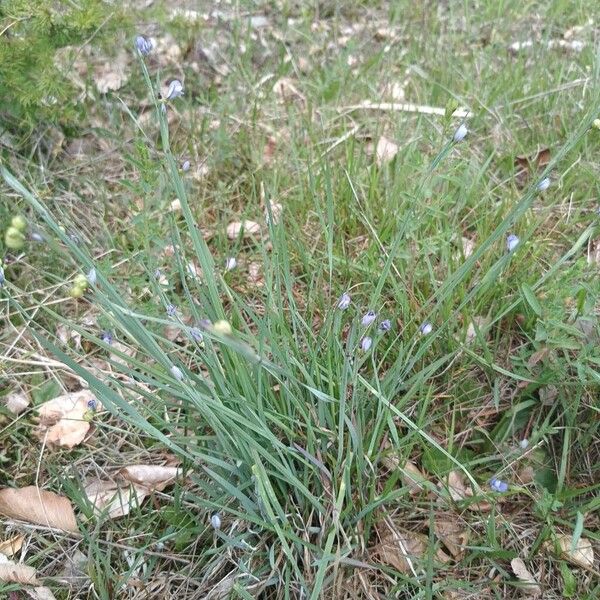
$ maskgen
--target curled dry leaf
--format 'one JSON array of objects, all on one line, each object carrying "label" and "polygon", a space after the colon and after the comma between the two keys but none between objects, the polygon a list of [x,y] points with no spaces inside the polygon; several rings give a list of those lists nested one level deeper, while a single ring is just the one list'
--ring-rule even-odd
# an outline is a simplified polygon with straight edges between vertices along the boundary
[{"label": "curled dry leaf", "polygon": [[557,542],[560,549],[560,556],[574,565],[587,569],[593,569],[594,565],[594,551],[591,542],[586,538],[580,536],[575,547],[573,549],[573,536],[569,535],[561,534],[557,536]]},{"label": "curled dry leaf", "polygon": [[16,392],[8,395],[4,400],[5,405],[8,411],[15,415],[18,415],[22,412],[28,407],[30,403],[29,398],[25,394]]},{"label": "curled dry leaf", "polygon": [[375,157],[376,163],[379,167],[392,160],[397,154],[399,149],[398,145],[389,139],[383,136],[381,136],[377,142],[375,149]]},{"label": "curled dry leaf", "polygon": [[468,541],[468,532],[454,516],[443,515],[436,517],[434,524],[434,531],[439,540],[444,544],[455,560],[460,560],[464,555]]},{"label": "curled dry leaf", "polygon": [[162,491],[168,486],[174,483],[175,479],[181,474],[181,470],[174,466],[144,465],[130,465],[120,470],[113,480],[106,480],[94,479],[85,486],[85,491],[97,514],[106,514],[111,518],[115,518],[129,514],[132,508],[139,506],[149,494],[155,491]]},{"label": "curled dry leaf", "polygon": [[0,513],[10,518],[26,521],[44,526],[77,533],[78,529],[73,508],[70,501],[65,497],[39,488],[34,485],[21,488],[5,488],[0,490]]},{"label": "curled dry leaf", "polygon": [[[459,502],[471,499],[474,495],[472,489],[466,485],[463,476],[460,472],[455,470],[450,472],[447,479],[447,487],[452,500]],[[491,510],[491,504],[487,502],[483,501],[481,502],[470,502],[467,507],[470,510],[482,512],[487,512]]]},{"label": "curled dry leaf", "polygon": [[0,554],[8,557],[12,556],[18,552],[21,548],[25,539],[23,535],[16,535],[12,537],[2,541],[0,541]]},{"label": "curled dry leaf", "polygon": [[253,221],[246,220],[239,222],[232,222],[227,225],[227,237],[232,240],[234,240],[241,236],[244,237],[250,237],[260,233],[261,229],[260,225]]},{"label": "curled dry leaf", "polygon": [[96,410],[102,410],[102,405],[89,390],[81,390],[81,391],[63,395],[46,402],[37,407],[40,423],[37,433],[38,437],[44,438],[47,444],[70,448],[82,443],[90,428],[90,422],[84,418],[90,410],[88,402],[96,402]]},{"label": "curled dry leaf", "polygon": [[542,592],[541,588],[534,576],[530,573],[522,559],[517,557],[511,560],[511,568],[516,577],[524,584],[523,588],[523,592],[527,594],[528,597],[532,598],[536,598],[540,596]]},{"label": "curled dry leaf", "polygon": [[[429,543],[428,537],[422,534],[410,531],[400,531],[391,527],[386,523],[376,526],[380,539],[379,543],[370,552],[380,561],[393,567],[402,573],[409,574],[415,573],[420,560],[426,553]],[[450,558],[439,549],[435,556],[442,562],[447,562]]]},{"label": "curled dry leaf", "polygon": [[0,582],[24,584],[29,585],[34,585],[38,583],[36,569],[20,563],[16,563],[7,559],[4,555],[0,555]]}]

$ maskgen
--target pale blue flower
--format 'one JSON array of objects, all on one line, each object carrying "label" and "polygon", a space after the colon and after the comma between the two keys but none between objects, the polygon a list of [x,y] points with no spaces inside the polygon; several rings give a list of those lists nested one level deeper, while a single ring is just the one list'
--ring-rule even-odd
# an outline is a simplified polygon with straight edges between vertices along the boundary
[{"label": "pale blue flower", "polygon": [[369,310],[362,318],[361,322],[363,326],[367,327],[371,325],[375,320],[377,316],[376,312],[372,310]]},{"label": "pale blue flower", "polygon": [[30,238],[31,240],[39,243],[43,243],[45,240],[43,236],[38,232],[31,232],[30,234]]},{"label": "pale blue flower", "polygon": [[453,136],[453,140],[456,144],[457,143],[461,142],[466,136],[468,132],[467,126],[463,123],[457,128]]},{"label": "pale blue flower", "polygon": [[170,366],[170,371],[174,378],[180,381],[184,380],[184,374],[180,368],[175,365]]},{"label": "pale blue flower", "polygon": [[180,80],[174,79],[170,84],[166,96],[167,100],[173,100],[179,97],[183,96],[184,92],[183,89],[183,85]]},{"label": "pale blue flower", "polygon": [[166,308],[166,312],[169,317],[175,317],[177,313],[177,309],[175,305],[171,304],[168,304]]},{"label": "pale blue flower", "polygon": [[368,352],[372,345],[372,338],[367,336],[366,336],[362,338],[360,345],[363,352]]},{"label": "pale blue flower", "polygon": [[87,406],[89,410],[94,411],[97,409],[97,403],[96,399],[91,399],[87,402]]},{"label": "pale blue flower", "polygon": [[217,513],[213,513],[215,514],[212,514],[210,519],[211,525],[213,529],[217,530],[221,528],[221,518],[219,514]]},{"label": "pale blue flower", "polygon": [[234,269],[237,265],[237,259],[234,257],[230,257],[226,259],[225,269],[226,271],[230,271]]},{"label": "pale blue flower", "polygon": [[509,487],[508,483],[494,477],[490,480],[489,484],[491,489],[496,492],[500,493],[504,493],[508,491]]},{"label": "pale blue flower", "polygon": [[528,448],[529,444],[529,440],[527,438],[523,438],[525,439],[520,440],[519,444],[520,448],[524,450]]},{"label": "pale blue flower", "polygon": [[543,179],[537,184],[537,191],[542,192],[546,190],[550,187],[551,183],[551,179],[547,177]]},{"label": "pale blue flower", "polygon": [[182,171],[187,172],[190,168],[191,164],[189,160],[185,160],[182,164]]},{"label": "pale blue flower", "polygon": [[506,244],[508,252],[510,252],[514,251],[517,246],[519,245],[520,241],[519,237],[514,234],[507,235]]},{"label": "pale blue flower", "polygon": [[135,40],[135,44],[136,48],[140,53],[141,55],[146,56],[152,51],[153,47],[153,42],[149,39],[142,35],[138,35]]},{"label": "pale blue flower", "polygon": [[392,325],[390,320],[386,319],[381,322],[378,327],[379,331],[383,332],[387,332],[391,329]]},{"label": "pale blue flower", "polygon": [[96,268],[91,268],[86,277],[89,284],[91,285],[95,285],[97,280],[97,277]]},{"label": "pale blue flower", "polygon": [[112,344],[113,340],[113,336],[111,332],[107,330],[101,333],[101,340],[105,343],[109,345]]},{"label": "pale blue flower", "polygon": [[340,298],[337,305],[338,309],[343,310],[345,310],[350,306],[351,302],[351,298],[349,294],[348,293],[344,293]]},{"label": "pale blue flower", "polygon": [[427,335],[431,333],[433,329],[433,325],[429,322],[424,322],[420,327],[420,333],[423,335]]},{"label": "pale blue flower", "polygon": [[198,327],[192,327],[189,331],[190,334],[193,340],[197,342],[201,342],[203,339],[203,335],[201,329]]}]

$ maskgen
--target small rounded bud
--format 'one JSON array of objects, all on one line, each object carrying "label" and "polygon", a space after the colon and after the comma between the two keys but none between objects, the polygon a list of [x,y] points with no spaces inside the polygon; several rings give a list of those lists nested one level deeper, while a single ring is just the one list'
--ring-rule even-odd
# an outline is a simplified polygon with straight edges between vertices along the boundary
[{"label": "small rounded bud", "polygon": [[339,299],[337,306],[339,310],[345,310],[350,306],[351,302],[351,298],[349,294],[348,293],[344,293]]},{"label": "small rounded bud", "polygon": [[454,134],[453,139],[454,142],[457,143],[461,142],[466,136],[468,132],[466,125],[463,122],[457,129]]},{"label": "small rounded bud", "polygon": [[12,218],[11,222],[11,226],[15,228],[21,232],[25,231],[27,227],[27,222],[25,218],[21,215],[17,215]]},{"label": "small rounded bud", "polygon": [[82,274],[78,274],[75,278],[74,282],[74,286],[79,287],[80,287],[85,290],[87,288],[88,284],[88,280],[86,276]]},{"label": "small rounded bud", "polygon": [[83,297],[86,289],[80,286],[76,285],[71,288],[70,292],[70,296],[75,299],[77,299]]},{"label": "small rounded bud", "polygon": [[25,237],[21,231],[15,227],[11,226],[6,230],[5,237],[5,243],[8,248],[12,250],[20,250],[24,246],[25,242]]},{"label": "small rounded bud", "polygon": [[600,130],[600,118],[598,118],[594,120],[592,126],[596,129]]},{"label": "small rounded bud", "polygon": [[232,328],[229,322],[225,320],[220,320],[215,322],[213,326],[213,331],[219,334],[227,336],[232,334]]},{"label": "small rounded bud", "polygon": [[214,513],[211,517],[210,519],[211,525],[213,529],[217,530],[221,528],[221,518],[219,514],[218,513]]}]

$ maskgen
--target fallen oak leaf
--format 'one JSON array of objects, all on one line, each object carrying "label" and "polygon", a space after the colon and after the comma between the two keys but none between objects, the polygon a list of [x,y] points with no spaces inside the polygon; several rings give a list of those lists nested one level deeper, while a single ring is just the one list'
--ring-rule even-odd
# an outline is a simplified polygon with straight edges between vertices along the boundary
[{"label": "fallen oak leaf", "polygon": [[35,585],[38,583],[37,576],[37,572],[35,568],[20,563],[16,563],[7,559],[4,555],[0,555],[0,582],[24,584],[29,585]]},{"label": "fallen oak leaf", "polygon": [[35,486],[27,486],[22,488],[6,488],[0,489],[0,513],[8,517],[70,532],[77,532],[78,528],[73,508],[69,499],[49,491],[43,490]]},{"label": "fallen oak leaf", "polygon": [[36,434],[41,439],[45,439],[47,444],[71,448],[81,443],[85,438],[91,426],[87,417],[93,405],[93,410],[102,410],[102,406],[89,389],[63,395],[48,401],[37,407],[40,421]]},{"label": "fallen oak leaf", "polygon": [[524,584],[522,589],[529,597],[534,598],[539,597],[543,591],[535,578],[529,571],[521,558],[518,557],[511,560],[511,568],[516,577]]}]

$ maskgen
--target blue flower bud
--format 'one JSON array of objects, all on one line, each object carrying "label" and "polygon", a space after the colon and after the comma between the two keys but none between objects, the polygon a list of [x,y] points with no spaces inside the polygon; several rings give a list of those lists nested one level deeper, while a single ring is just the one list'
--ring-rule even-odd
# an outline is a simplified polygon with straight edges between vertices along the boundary
[{"label": "blue flower bud", "polygon": [[151,52],[153,48],[153,44],[151,40],[142,35],[138,35],[135,40],[135,48],[139,51],[141,55],[146,56]]},{"label": "blue flower bud", "polygon": [[376,312],[372,310],[369,310],[362,318],[361,322],[363,326],[367,327],[371,325],[375,320],[377,316]]},{"label": "blue flower bud", "polygon": [[494,477],[490,481],[489,483],[491,490],[499,493],[503,493],[507,492],[509,487],[507,483],[502,481],[501,480]]},{"label": "blue flower bud", "polygon": [[43,236],[38,232],[31,232],[29,236],[31,240],[39,243],[43,243],[45,240]]},{"label": "blue flower bud", "polygon": [[235,257],[230,257],[226,259],[225,269],[226,271],[230,271],[234,269],[237,265],[237,261]]},{"label": "blue flower bud", "polygon": [[520,241],[520,240],[517,235],[511,234],[507,236],[506,243],[507,248],[508,252],[510,252],[514,251],[517,246],[519,245]]},{"label": "blue flower bud", "polygon": [[199,342],[203,341],[203,335],[201,329],[198,327],[191,327],[189,331],[190,335],[194,341]]},{"label": "blue flower bud", "polygon": [[349,294],[348,293],[344,293],[340,298],[337,305],[338,309],[343,310],[345,310],[350,306],[351,302],[351,298]]},{"label": "blue flower bud", "polygon": [[174,378],[180,381],[184,380],[184,374],[180,368],[174,365],[170,366],[170,371]]},{"label": "blue flower bud", "polygon": [[218,513],[214,513],[211,517],[210,519],[211,525],[213,529],[217,530],[221,528],[221,518],[219,514]]},{"label": "blue flower bud", "polygon": [[537,184],[537,189],[539,192],[543,192],[549,188],[551,184],[551,180],[547,177],[543,179]]},{"label": "blue flower bud", "polygon": [[380,323],[378,327],[379,331],[383,332],[387,332],[391,329],[392,325],[390,320],[386,319]]},{"label": "blue flower bud", "polygon": [[529,440],[527,438],[523,438],[519,443],[520,448],[524,450],[528,448],[529,444]]},{"label": "blue flower bud", "polygon": [[172,304],[168,304],[166,308],[166,312],[169,317],[175,317],[177,313],[177,308]]},{"label": "blue flower bud", "polygon": [[426,335],[430,334],[432,332],[433,328],[432,324],[428,322],[424,322],[420,327],[420,333],[425,336]]},{"label": "blue flower bud", "polygon": [[456,144],[457,143],[461,142],[466,136],[468,132],[467,126],[463,123],[457,128],[453,136],[453,140]]},{"label": "blue flower bud", "polygon": [[189,160],[185,160],[182,164],[182,171],[187,172],[190,168],[191,164]]},{"label": "blue flower bud", "polygon": [[95,285],[97,280],[97,277],[96,268],[91,268],[86,277],[87,280],[90,285]]},{"label": "blue flower bud", "polygon": [[101,340],[105,343],[109,345],[112,344],[113,340],[113,336],[111,332],[107,330],[102,332],[101,336]]},{"label": "blue flower bud", "polygon": [[169,100],[173,100],[181,96],[184,94],[183,90],[183,86],[180,80],[174,79],[170,84],[168,90],[165,97]]},{"label": "blue flower bud", "polygon": [[97,402],[95,399],[90,399],[87,403],[88,410],[95,411],[97,407]]},{"label": "blue flower bud", "polygon": [[363,352],[366,352],[371,348],[372,344],[372,338],[367,336],[366,336],[362,338],[360,345]]}]

